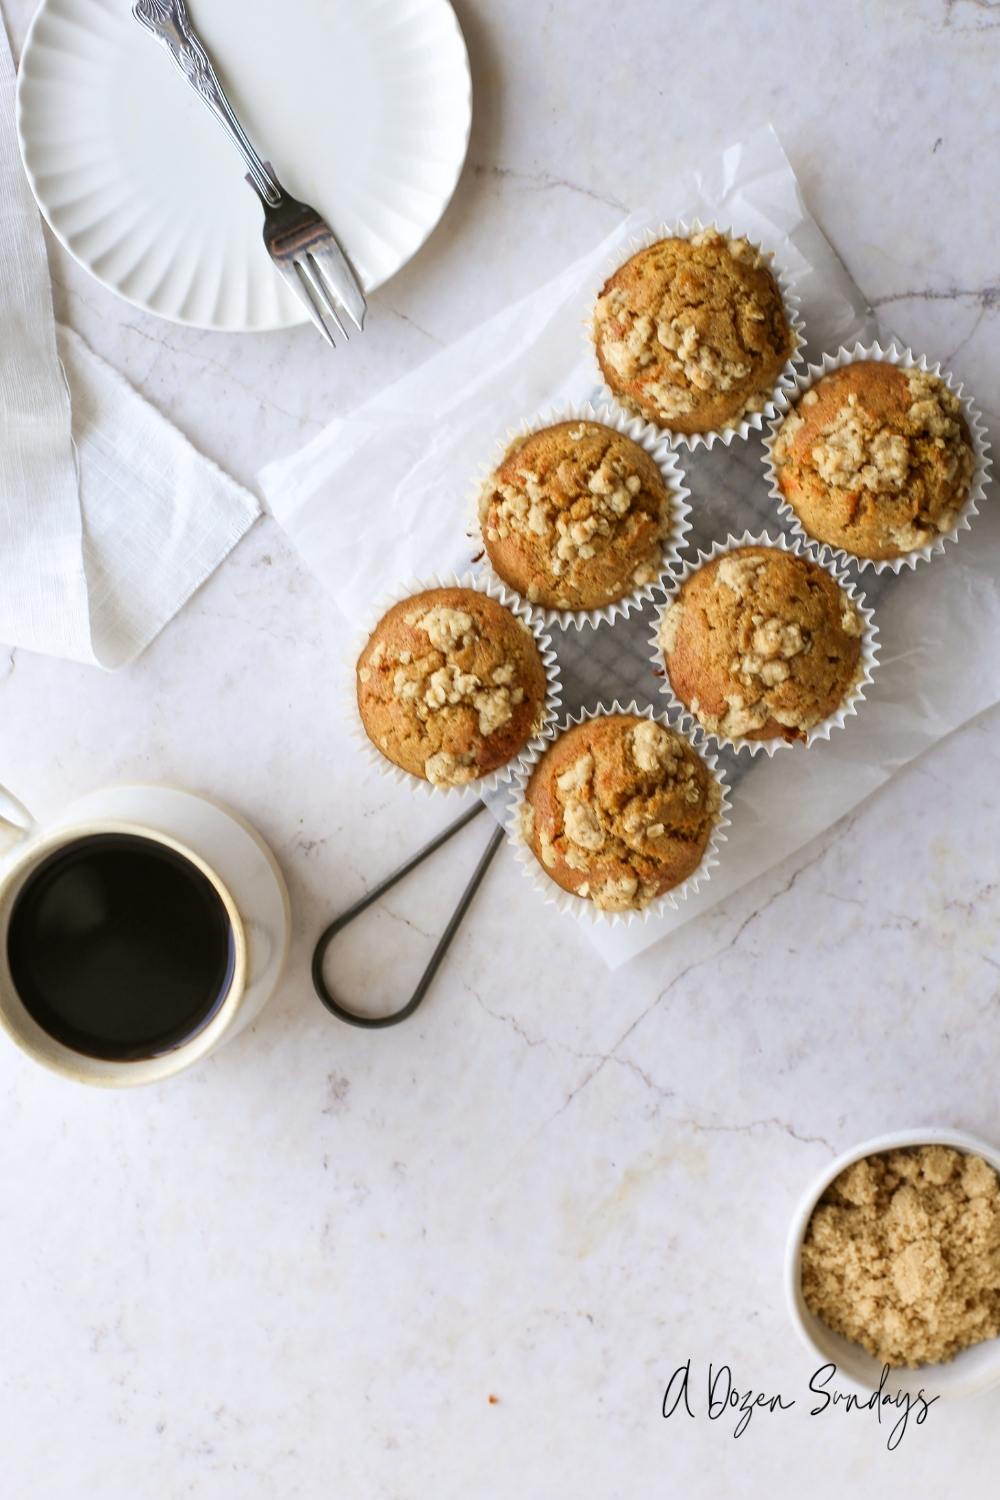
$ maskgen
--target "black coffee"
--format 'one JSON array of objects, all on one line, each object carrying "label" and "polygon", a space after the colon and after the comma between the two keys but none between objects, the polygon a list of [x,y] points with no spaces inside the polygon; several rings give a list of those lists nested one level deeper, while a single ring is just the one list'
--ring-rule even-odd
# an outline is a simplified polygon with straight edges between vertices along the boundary
[{"label": "black coffee", "polygon": [[112,833],[83,837],[48,857],[29,877],[15,901],[8,928],[8,960],[14,985],[29,1015],[54,1039],[81,1053],[111,1061],[153,1057],[183,1044],[203,1028],[222,1005],[233,974],[235,952],[232,925],[216,888],[196,866],[168,847],[140,836]]}]

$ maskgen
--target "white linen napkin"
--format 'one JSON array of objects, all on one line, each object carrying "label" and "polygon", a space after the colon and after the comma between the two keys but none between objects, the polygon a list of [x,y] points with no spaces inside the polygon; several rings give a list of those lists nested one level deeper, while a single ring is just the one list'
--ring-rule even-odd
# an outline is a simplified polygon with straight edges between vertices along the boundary
[{"label": "white linen napkin", "polygon": [[227,554],[260,513],[256,499],[202,455],[74,333],[55,324],[42,224],[21,164],[15,128],[15,71],[5,28],[0,26],[0,363],[0,642],[115,669],[138,655]]}]

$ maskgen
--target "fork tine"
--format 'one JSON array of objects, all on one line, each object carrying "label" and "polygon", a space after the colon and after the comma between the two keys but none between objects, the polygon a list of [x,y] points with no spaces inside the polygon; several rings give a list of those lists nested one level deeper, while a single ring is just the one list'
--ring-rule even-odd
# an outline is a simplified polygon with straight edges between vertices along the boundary
[{"label": "fork tine", "polygon": [[359,288],[355,287],[357,294],[357,308],[339,288],[343,288],[345,272],[353,279],[353,275],[335,243],[328,236],[312,247],[310,252],[334,298],[340,311],[347,314],[360,333],[363,329],[366,304]]},{"label": "fork tine", "polygon": [[304,304],[311,322],[330,347],[336,348],[332,337],[322,318],[310,291],[291,263],[275,261],[275,266],[282,278],[298,301]]},{"label": "fork tine", "polygon": [[336,342],[326,317],[326,302],[304,257],[292,261],[292,273],[296,276],[300,288],[310,308],[313,321],[331,347],[336,348]]},{"label": "fork tine", "polygon": [[304,258],[307,262],[315,280],[315,283],[323,298],[324,310],[331,319],[345,341],[349,341],[349,333],[338,313],[337,297],[328,277],[324,272],[322,261],[315,251],[310,250]]}]

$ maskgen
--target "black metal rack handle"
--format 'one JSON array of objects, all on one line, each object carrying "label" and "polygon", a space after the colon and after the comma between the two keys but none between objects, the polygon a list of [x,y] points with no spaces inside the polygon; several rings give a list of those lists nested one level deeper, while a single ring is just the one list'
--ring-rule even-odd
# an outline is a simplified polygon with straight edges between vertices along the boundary
[{"label": "black metal rack handle", "polygon": [[398,1024],[413,1014],[422,1002],[504,837],[503,827],[498,826],[492,835],[442,934],[416,987],[406,1004],[388,1015],[372,1017],[350,1010],[331,993],[323,974],[325,955],[333,939],[378,899],[403,879],[485,810],[485,804],[480,801],[372,889],[360,900],[331,922],[318,939],[312,959],[312,976],[314,987],[321,1001],[334,1016],[347,1023],[364,1029],[381,1029]]}]

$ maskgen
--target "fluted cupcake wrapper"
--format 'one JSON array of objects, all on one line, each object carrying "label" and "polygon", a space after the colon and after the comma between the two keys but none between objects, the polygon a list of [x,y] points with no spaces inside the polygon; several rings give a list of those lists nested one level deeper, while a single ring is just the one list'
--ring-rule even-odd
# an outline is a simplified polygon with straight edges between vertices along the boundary
[{"label": "fluted cupcake wrapper", "polygon": [[[624,618],[653,598],[678,561],[690,528],[690,492],[686,485],[684,471],[666,436],[651,424],[628,414],[621,407],[588,403],[562,403],[526,420],[497,443],[492,461],[482,466],[471,497],[470,530],[483,551],[474,565],[480,575],[503,588],[526,607],[534,620],[546,629],[592,626]],[[530,601],[494,570],[483,535],[479,511],[480,495],[489,478],[503,460],[513,442],[564,421],[598,422],[629,438],[647,452],[659,469],[670,497],[671,525],[669,535],[663,539],[661,562],[656,577],[606,606],[586,610],[554,609]]]},{"label": "fluted cupcake wrapper", "polygon": [[[844,566],[853,565],[861,571],[870,568],[877,574],[889,572],[897,574],[941,554],[949,542],[957,541],[961,532],[969,529],[990,477],[991,463],[985,423],[980,412],[969,397],[963,395],[964,386],[938,364],[931,364],[925,356],[918,357],[894,343],[884,346],[876,342],[867,346],[859,342],[852,347],[841,346],[835,354],[823,354],[821,361],[797,372],[792,386],[781,393],[776,414],[769,420],[763,459],[769,494],[776,501],[779,514],[794,534],[814,549],[821,548]],[[954,526],[928,543],[897,558],[878,560],[860,556],[811,536],[780,489],[773,451],[776,438],[789,411],[818,380],[829,373],[859,360],[886,362],[902,368],[914,368],[939,377],[959,399],[968,428],[975,457],[975,466],[967,494]]]},{"label": "fluted cupcake wrapper", "polygon": [[677,722],[699,742],[714,743],[752,756],[763,753],[769,756],[796,743],[781,737],[757,740],[731,739],[707,728],[676,694],[671,684],[660,640],[663,618],[690,577],[702,567],[730,551],[749,546],[767,547],[798,555],[823,568],[838,584],[857,609],[864,622],[858,676],[838,708],[805,733],[804,748],[829,738],[834,729],[844,726],[847,720],[858,713],[878,664],[878,629],[871,608],[843,569],[800,537],[789,538],[782,534],[773,539],[766,531],[754,535],[748,531],[738,538],[730,533],[724,541],[718,541],[706,552],[699,551],[695,560],[687,562],[674,580],[657,612],[652,631],[652,661],[660,679],[660,690],[678,717]]},{"label": "fluted cupcake wrapper", "polygon": [[[726,828],[730,826],[730,797],[726,777],[717,760],[687,729],[669,723],[665,714],[657,713],[650,707],[639,708],[633,700],[623,706],[616,698],[609,706],[602,702],[561,719],[546,742],[533,747],[514,776],[512,793],[505,817],[507,837],[522,871],[546,904],[577,920],[614,927],[649,922],[669,910],[675,910],[709,880],[720,859],[720,845],[727,841]],[[530,777],[542,754],[562,734],[583,722],[616,714],[633,715],[653,720],[682,735],[691,744],[720,789],[719,810],[699,865],[685,881],[641,910],[614,912],[602,910],[590,900],[565,891],[547,873],[521,834],[521,811]]]},{"label": "fluted cupcake wrapper", "polygon": [[704,433],[681,433],[659,423],[650,425],[667,437],[672,448],[685,448],[691,452],[703,447],[710,450],[718,441],[728,448],[735,439],[746,439],[752,431],[762,431],[766,420],[774,417],[782,393],[794,388],[797,368],[804,363],[805,325],[801,315],[801,299],[791,290],[788,275],[778,263],[775,254],[735,228],[693,218],[651,228],[640,235],[634,236],[609,259],[592,295],[585,321],[586,334],[590,356],[596,367],[603,401],[630,414],[629,409],[608,385],[596,356],[594,310],[603,287],[616,270],[640,251],[665,238],[688,238],[703,232],[716,232],[728,239],[742,238],[765,259],[780,291],[787,321],[795,339],[795,348],[779,373],[771,392],[759,411],[747,413],[730,425]]},{"label": "fluted cupcake wrapper", "polygon": [[[371,766],[397,783],[405,783],[427,794],[460,798],[467,796],[481,797],[510,781],[527,755],[534,749],[540,749],[554,734],[554,721],[562,702],[562,690],[559,666],[550,637],[531,616],[527,608],[499,583],[466,573],[410,581],[385,595],[377,602],[367,623],[354,638],[345,682],[347,719],[352,736]],[[377,624],[394,605],[428,590],[444,588],[471,589],[497,600],[528,626],[536,642],[545,671],[546,689],[541,727],[522,749],[501,767],[473,781],[456,786],[434,784],[403,769],[387,758],[370,739],[364,726],[357,700],[357,661]]]}]

